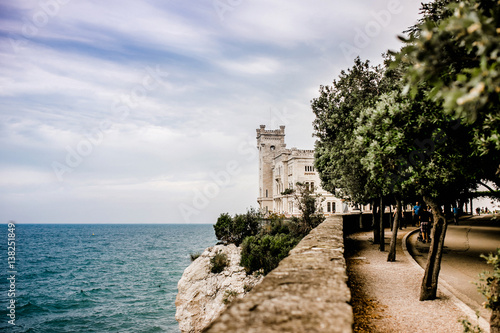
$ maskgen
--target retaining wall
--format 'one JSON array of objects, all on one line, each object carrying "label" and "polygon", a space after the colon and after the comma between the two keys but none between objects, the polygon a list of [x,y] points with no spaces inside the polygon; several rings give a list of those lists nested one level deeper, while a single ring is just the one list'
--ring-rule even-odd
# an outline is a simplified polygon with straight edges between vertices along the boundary
[{"label": "retaining wall", "polygon": [[344,256],[343,225],[343,219],[341,215],[328,217],[323,223],[313,230],[291,251],[289,256],[280,262],[279,266],[267,275],[261,283],[242,299],[238,299],[232,303],[226,311],[203,332],[215,333],[234,332],[248,333],[283,332],[352,332],[353,316],[351,307],[348,303],[351,296],[347,283],[346,266]]}]

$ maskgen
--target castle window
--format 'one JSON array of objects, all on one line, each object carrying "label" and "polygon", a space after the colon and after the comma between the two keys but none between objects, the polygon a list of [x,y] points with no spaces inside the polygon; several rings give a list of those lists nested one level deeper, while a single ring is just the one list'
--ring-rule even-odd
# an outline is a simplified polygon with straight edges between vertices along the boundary
[{"label": "castle window", "polygon": [[273,144],[271,147],[270,145],[270,150],[274,151],[275,150],[275,146]]},{"label": "castle window", "polygon": [[314,191],[315,190],[314,186],[314,182],[311,182],[311,191]]},{"label": "castle window", "polygon": [[331,211],[331,202],[327,202],[327,212],[330,213]]},{"label": "castle window", "polygon": [[268,190],[266,188],[266,197],[268,197]]}]

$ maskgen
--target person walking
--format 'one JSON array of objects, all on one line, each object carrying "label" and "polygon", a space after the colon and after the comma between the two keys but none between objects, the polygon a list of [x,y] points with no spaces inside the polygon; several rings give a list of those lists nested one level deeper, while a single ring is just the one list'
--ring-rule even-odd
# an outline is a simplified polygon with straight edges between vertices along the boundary
[{"label": "person walking", "polygon": [[457,207],[453,207],[454,224],[456,225],[460,224],[458,223],[459,215],[459,208]]},{"label": "person walking", "polygon": [[413,207],[412,216],[412,226],[419,226],[419,214],[421,207],[418,201],[417,201],[415,206]]},{"label": "person walking", "polygon": [[432,216],[430,212],[428,212],[426,207],[424,207],[420,210],[422,210],[419,215],[420,225],[422,235],[423,243],[427,243],[430,239],[429,235],[430,229],[430,225]]}]

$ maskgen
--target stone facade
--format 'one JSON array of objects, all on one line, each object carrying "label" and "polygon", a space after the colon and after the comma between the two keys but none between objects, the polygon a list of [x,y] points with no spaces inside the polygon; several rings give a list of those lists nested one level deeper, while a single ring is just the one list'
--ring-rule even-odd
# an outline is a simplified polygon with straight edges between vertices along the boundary
[{"label": "stone facade", "polygon": [[285,126],[272,130],[266,130],[265,125],[261,125],[257,132],[257,147],[259,151],[259,195],[257,201],[262,212],[272,212],[285,214],[287,216],[297,216],[299,213],[293,194],[286,194],[285,190],[294,188],[297,182],[300,182],[315,188],[315,192],[321,194],[324,199],[322,205],[323,211],[327,216],[336,213],[346,213],[354,208],[321,188],[321,182],[319,176],[314,167],[314,150],[303,150],[295,148],[287,149],[285,142]]}]

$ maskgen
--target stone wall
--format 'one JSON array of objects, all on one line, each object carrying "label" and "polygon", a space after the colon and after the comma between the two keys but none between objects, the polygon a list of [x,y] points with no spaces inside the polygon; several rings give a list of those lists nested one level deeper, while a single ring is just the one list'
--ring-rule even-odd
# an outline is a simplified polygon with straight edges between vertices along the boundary
[{"label": "stone wall", "polygon": [[346,267],[344,258],[343,227],[343,217],[338,215],[329,217],[300,242],[280,264],[277,268],[268,274],[261,283],[242,299],[237,300],[231,304],[227,310],[204,331],[209,333],[238,332],[246,333],[281,332],[352,332],[353,316],[351,307],[348,303],[350,299],[350,291],[347,285]]}]

